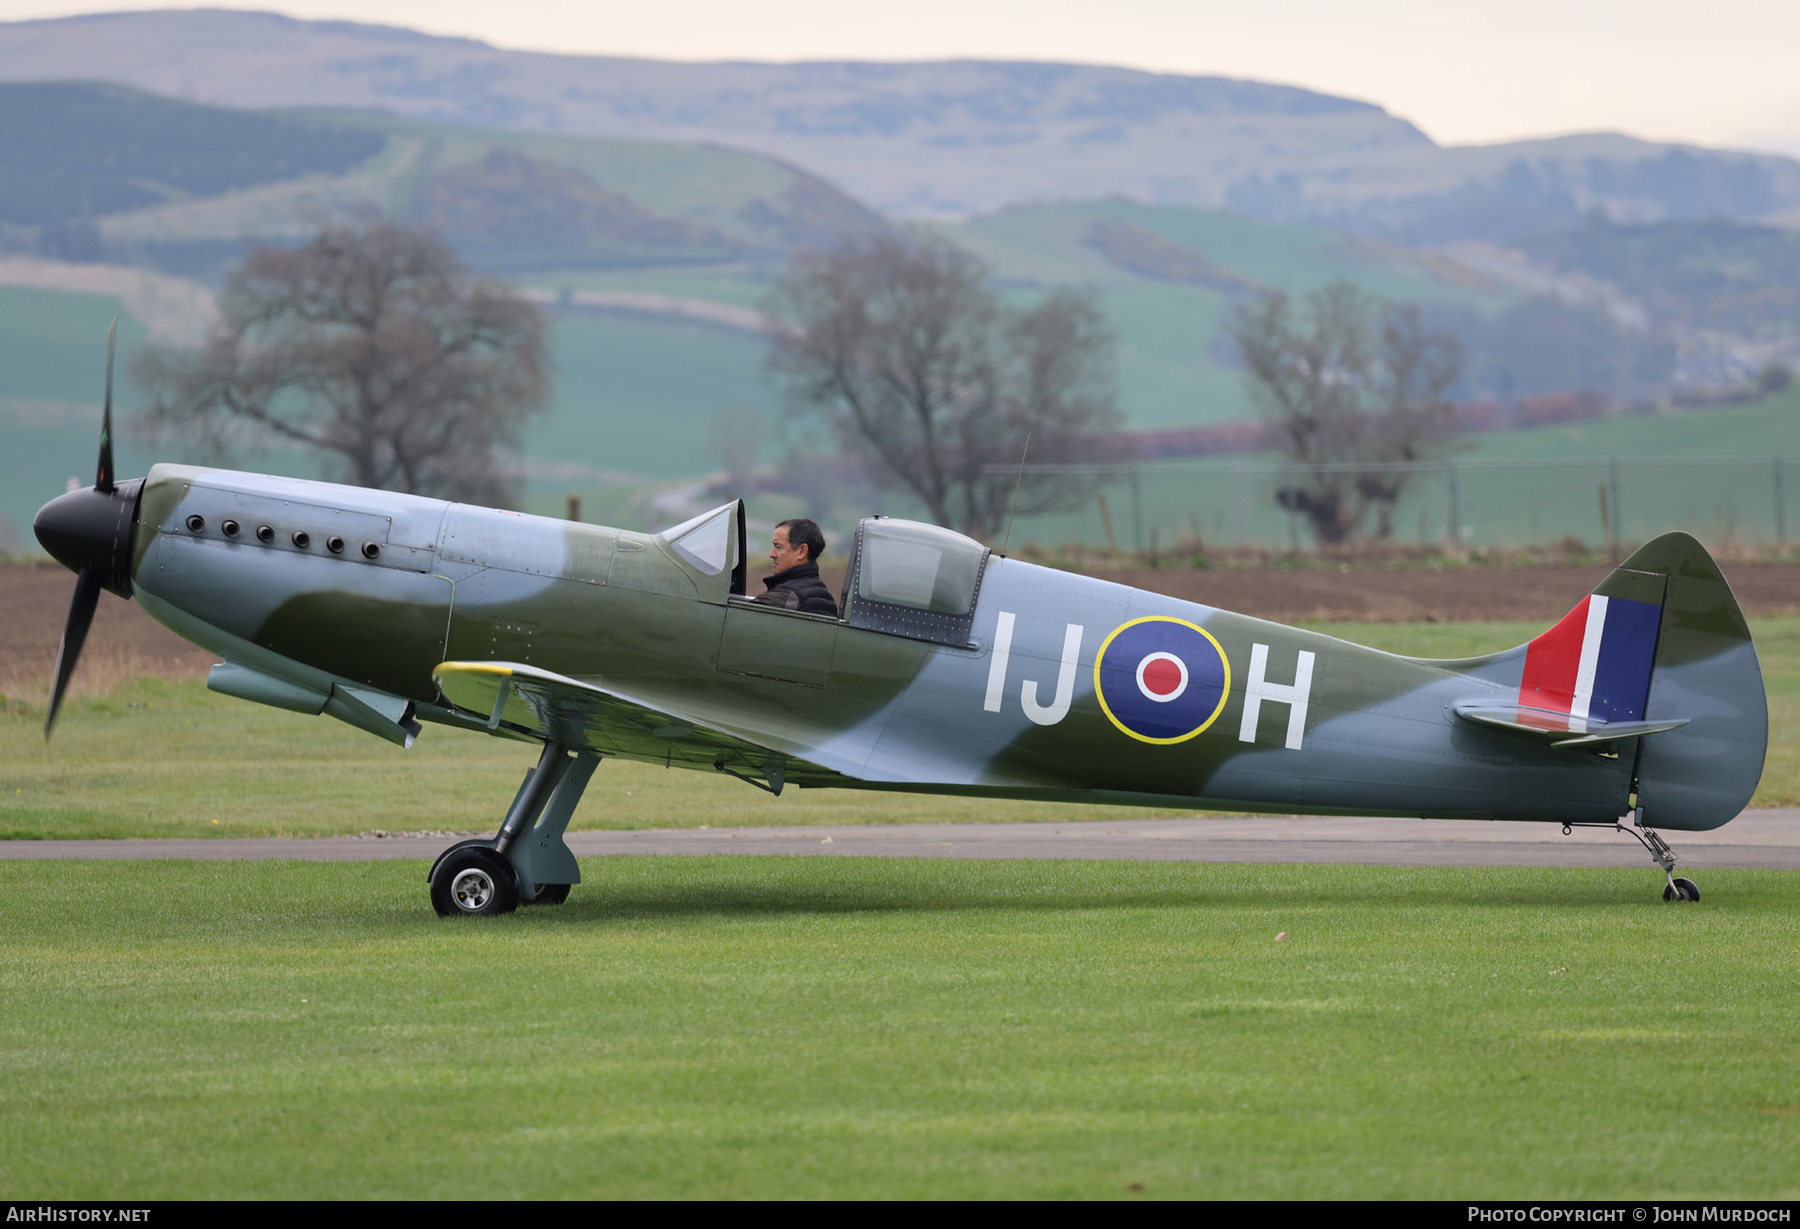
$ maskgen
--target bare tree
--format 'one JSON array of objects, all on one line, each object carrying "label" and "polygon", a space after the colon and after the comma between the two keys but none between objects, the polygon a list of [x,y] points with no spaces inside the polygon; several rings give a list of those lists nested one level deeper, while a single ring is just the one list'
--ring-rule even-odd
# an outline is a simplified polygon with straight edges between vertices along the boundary
[{"label": "bare tree", "polygon": [[724,469],[727,489],[733,497],[747,498],[754,492],[757,455],[764,442],[764,425],[761,416],[753,405],[739,404],[728,407],[715,417],[711,431],[712,451]]},{"label": "bare tree", "polygon": [[[768,304],[770,314],[791,324],[774,335],[770,365],[785,381],[798,411],[828,420],[844,446],[859,455],[877,476],[897,482],[917,495],[936,521],[988,538],[1004,524],[1013,500],[1015,474],[995,472],[1020,462],[1028,440],[1032,463],[1078,461],[1084,437],[1117,424],[1112,367],[1113,339],[1090,295],[1059,290],[1025,311],[1005,307],[988,287],[988,270],[980,260],[938,236],[885,234],[849,240],[830,251],[799,253],[786,270]],[[1027,472],[1018,493],[1019,513],[1053,511],[1081,497],[1081,480],[1054,473]]]},{"label": "bare tree", "polygon": [[457,256],[433,234],[380,220],[326,223],[312,241],[297,249],[258,247],[233,274],[221,298],[221,321],[201,352],[156,348],[142,354],[134,372],[155,398],[148,422],[153,428],[206,431],[214,437],[289,441],[330,454],[347,479],[361,485],[496,504],[510,502],[517,486],[495,453],[517,446],[523,421],[547,401],[548,367],[544,322],[535,307],[502,284],[472,281]]},{"label": "bare tree", "polygon": [[1443,439],[1451,408],[1446,395],[1460,375],[1465,353],[1460,341],[1451,333],[1427,331],[1416,304],[1388,306],[1382,311],[1380,356],[1374,374],[1374,412],[1370,415],[1362,458],[1389,466],[1359,474],[1358,490],[1372,505],[1377,518],[1376,537],[1386,539],[1392,537],[1394,513],[1412,470],[1400,467],[1426,459],[1433,446]]},{"label": "bare tree", "polygon": [[1320,544],[1339,545],[1361,538],[1370,510],[1376,512],[1376,537],[1391,537],[1393,514],[1410,475],[1405,463],[1422,460],[1441,434],[1449,406],[1445,395],[1460,373],[1463,349],[1452,335],[1426,331],[1416,307],[1386,305],[1341,280],[1310,294],[1299,308],[1285,294],[1273,293],[1239,306],[1231,326],[1248,372],[1252,397],[1272,429],[1278,447],[1294,465],[1297,479],[1277,492],[1281,505],[1306,516]]}]

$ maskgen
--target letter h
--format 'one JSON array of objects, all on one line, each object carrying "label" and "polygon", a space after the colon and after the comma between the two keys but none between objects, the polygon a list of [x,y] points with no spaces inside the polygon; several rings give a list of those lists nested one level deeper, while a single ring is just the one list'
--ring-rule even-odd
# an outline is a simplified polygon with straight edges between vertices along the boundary
[{"label": "letter h", "polygon": [[1239,735],[1240,741],[1255,743],[1261,704],[1265,700],[1288,704],[1289,712],[1285,746],[1296,750],[1301,749],[1315,656],[1313,652],[1302,650],[1298,652],[1294,684],[1289,685],[1274,684],[1265,678],[1269,651],[1268,644],[1253,644]]}]

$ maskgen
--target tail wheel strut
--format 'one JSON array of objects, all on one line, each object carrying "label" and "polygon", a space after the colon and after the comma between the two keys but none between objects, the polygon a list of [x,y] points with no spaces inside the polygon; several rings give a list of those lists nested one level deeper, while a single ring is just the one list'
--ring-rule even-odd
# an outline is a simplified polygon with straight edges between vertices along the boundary
[{"label": "tail wheel strut", "polygon": [[1664,902],[1699,902],[1700,892],[1693,879],[1673,876],[1677,860],[1676,852],[1653,830],[1643,824],[1643,810],[1641,806],[1633,811],[1634,826],[1615,824],[1616,829],[1635,837],[1664,872],[1666,883],[1663,893]]}]

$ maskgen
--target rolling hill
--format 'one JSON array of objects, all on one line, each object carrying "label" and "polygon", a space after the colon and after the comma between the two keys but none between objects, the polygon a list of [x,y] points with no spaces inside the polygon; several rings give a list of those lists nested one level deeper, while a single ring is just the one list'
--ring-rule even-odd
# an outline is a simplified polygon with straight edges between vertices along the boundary
[{"label": "rolling hill", "polygon": [[180,102],[116,85],[0,82],[0,164],[21,171],[0,178],[0,241],[4,246],[63,258],[147,265],[212,280],[242,254],[244,240],[286,239],[307,233],[317,211],[363,207],[440,228],[474,266],[506,274],[527,269],[779,261],[799,242],[828,243],[845,234],[886,228],[887,220],[812,174],[763,155],[703,145],[490,131],[424,123],[374,112],[244,111]]},{"label": "rolling hill", "polygon": [[302,22],[268,13],[165,10],[0,24],[0,80],[102,79],[191,100],[243,107],[352,107],[474,127],[729,145],[805,165],[883,212],[914,217],[966,217],[1024,202],[1126,195],[1147,203],[1233,209],[1272,221],[1320,223],[1407,242],[1500,239],[1573,225],[1592,210],[1641,221],[1722,216],[1743,222],[1800,211],[1800,164],[1791,159],[1645,142],[1610,133],[1482,146],[1439,147],[1406,121],[1370,104],[1279,85],[1074,64],[996,62],[701,64],[505,51],[479,42],[348,22]]},{"label": "rolling hill", "polygon": [[1263,289],[1301,295],[1337,278],[1347,278],[1380,297],[1489,313],[1501,311],[1517,297],[1448,261],[1317,227],[1273,224],[1226,211],[1142,205],[1115,199],[1019,207],[943,228],[946,234],[990,263],[999,282],[1022,294],[1041,287],[1070,285],[1094,288],[1120,340],[1121,399],[1133,428],[1173,427],[1234,421],[1252,415],[1235,352],[1224,330],[1236,302]]},{"label": "rolling hill", "polygon": [[1618,223],[1596,217],[1571,230],[1532,237],[1518,244],[1521,250],[1559,271],[1584,275],[1616,287],[1643,304],[1653,322],[1671,328],[1725,332],[1751,339],[1785,341],[1800,333],[1800,234],[1776,227],[1738,224],[1721,219],[1654,223]]},{"label": "rolling hill", "polygon": [[0,222],[16,227],[61,228],[63,241],[82,220],[149,208],[180,200],[211,197],[313,174],[338,175],[374,156],[387,142],[380,133],[313,124],[303,118],[200,106],[121,87],[64,82],[33,84],[0,83],[0,162],[8,172],[0,184]]}]

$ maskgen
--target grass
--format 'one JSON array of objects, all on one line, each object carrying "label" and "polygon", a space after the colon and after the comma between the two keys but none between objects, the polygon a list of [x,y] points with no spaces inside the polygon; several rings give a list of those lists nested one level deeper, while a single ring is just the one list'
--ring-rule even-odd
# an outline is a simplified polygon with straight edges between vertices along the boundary
[{"label": "grass", "polygon": [[[118,315],[118,404],[138,396],[129,376],[131,361],[145,341],[145,328],[123,310],[117,297],[0,286],[0,551],[36,547],[28,528],[39,505],[63,491],[65,477],[84,474],[91,483],[97,454],[105,376],[105,344],[109,321]],[[140,473],[149,462],[129,439],[120,439],[117,455],[121,473]]]},{"label": "grass", "polygon": [[[1623,415],[1564,425],[1463,437],[1445,456],[1455,467],[1455,523],[1465,546],[1524,546],[1550,543],[1565,536],[1604,546],[1615,517],[1624,542],[1641,542],[1674,528],[1693,533],[1720,550],[1800,538],[1800,484],[1792,458],[1800,455],[1800,390],[1799,386],[1753,404],[1642,415]],[[1275,494],[1287,479],[1277,455],[1265,454],[1145,463],[1134,474],[1117,465],[1097,488],[1107,501],[1120,547],[1144,549],[1154,531],[1163,547],[1199,538],[1214,546],[1258,545],[1280,549],[1296,531],[1303,547],[1314,546],[1303,521],[1291,525]],[[1439,469],[1410,477],[1393,519],[1395,541],[1437,545],[1450,541],[1452,506],[1449,473]],[[1097,547],[1106,541],[1097,500],[1090,495],[1069,511],[1016,518],[1014,540],[1050,545],[1077,542]],[[1107,310],[1119,315],[1147,294],[1134,290],[1119,292]],[[1249,418],[1247,407],[1219,417]],[[1136,330],[1147,337],[1152,327],[1147,319]],[[1786,456],[1778,475],[1772,458]],[[1241,382],[1229,395],[1242,398]]]},{"label": "grass", "polygon": [[1799,874],[1712,871],[1703,907],[1662,906],[1648,872],[707,857],[590,859],[570,904],[476,923],[438,921],[424,905],[423,864],[0,863],[7,921],[0,957],[0,1184],[16,1198],[853,1197],[1784,1199],[1800,1198]]},{"label": "grass", "polygon": [[[552,317],[554,352],[558,367],[554,400],[548,413],[531,421],[525,432],[525,452],[531,457],[570,461],[595,470],[674,478],[724,468],[713,439],[717,417],[736,406],[755,406],[772,429],[779,423],[779,408],[762,368],[765,346],[755,338],[700,326],[579,314]],[[546,477],[536,485],[561,491],[572,479]],[[773,441],[764,447],[765,461],[777,461],[780,447]]]},{"label": "grass", "polygon": [[1761,457],[1773,454],[1800,455],[1800,385],[1751,404],[1645,415],[1618,416],[1531,430],[1486,433],[1471,441],[1476,446],[1466,455],[1474,459],[1530,461],[1572,457]]},{"label": "grass", "polygon": [[[69,699],[53,743],[43,743],[41,707],[15,700],[0,715],[0,839],[87,839],[129,837],[325,836],[384,830],[478,831],[494,828],[535,753],[526,745],[432,725],[406,752],[330,719],[304,717],[209,693],[198,679],[175,682],[143,678],[97,698]],[[576,830],[912,822],[1084,821],[1162,814],[1129,809],[847,791],[786,791],[779,799],[719,776],[610,760],[597,772],[571,825]],[[1800,619],[1767,619],[1754,622],[1771,710],[1771,749],[1754,806],[1800,806]],[[1472,655],[1520,644],[1544,629],[1530,623],[1324,624],[1312,628],[1389,651],[1439,657]]]}]

